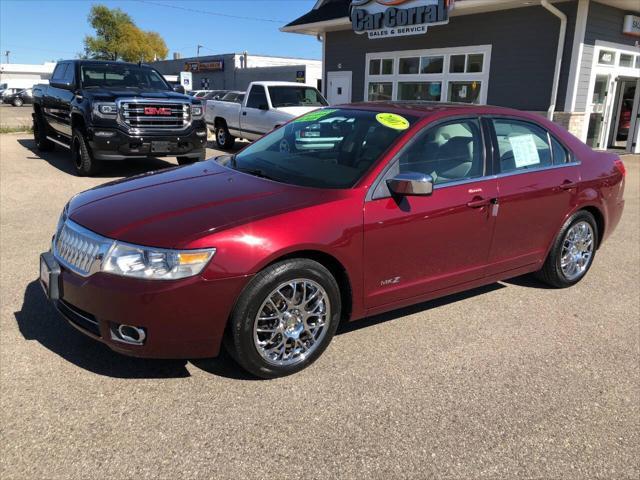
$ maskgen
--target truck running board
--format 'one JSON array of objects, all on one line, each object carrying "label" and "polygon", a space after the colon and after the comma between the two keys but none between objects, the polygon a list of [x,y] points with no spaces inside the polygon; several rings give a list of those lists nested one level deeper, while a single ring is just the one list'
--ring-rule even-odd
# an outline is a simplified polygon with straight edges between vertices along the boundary
[{"label": "truck running board", "polygon": [[69,149],[71,148],[70,145],[66,144],[65,143],[50,136],[46,136],[47,139],[65,148]]}]

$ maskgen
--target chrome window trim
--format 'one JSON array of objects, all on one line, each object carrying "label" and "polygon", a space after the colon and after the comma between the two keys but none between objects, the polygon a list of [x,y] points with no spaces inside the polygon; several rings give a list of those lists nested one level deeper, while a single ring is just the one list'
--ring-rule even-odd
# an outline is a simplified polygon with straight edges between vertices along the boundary
[{"label": "chrome window trim", "polygon": [[[52,244],[52,252],[56,260],[64,267],[78,275],[85,278],[90,276],[100,271],[102,266],[102,262],[115,243],[115,240],[99,235],[87,229],[67,218],[62,224],[59,230],[55,234]],[[63,258],[59,253],[57,247],[58,241],[58,237],[65,227],[66,227],[98,244],[100,246],[97,254],[92,262],[88,271],[83,271]]]}]

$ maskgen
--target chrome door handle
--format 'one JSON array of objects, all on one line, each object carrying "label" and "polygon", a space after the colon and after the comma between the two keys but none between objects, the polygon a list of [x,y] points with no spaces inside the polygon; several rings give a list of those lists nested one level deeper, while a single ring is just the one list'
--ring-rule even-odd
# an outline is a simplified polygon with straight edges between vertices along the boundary
[{"label": "chrome door handle", "polygon": [[479,208],[487,206],[491,203],[491,199],[477,198],[467,203],[467,206],[471,208]]},{"label": "chrome door handle", "polygon": [[578,185],[577,182],[572,182],[568,180],[565,180],[560,186],[560,188],[564,190],[568,190],[577,188]]}]

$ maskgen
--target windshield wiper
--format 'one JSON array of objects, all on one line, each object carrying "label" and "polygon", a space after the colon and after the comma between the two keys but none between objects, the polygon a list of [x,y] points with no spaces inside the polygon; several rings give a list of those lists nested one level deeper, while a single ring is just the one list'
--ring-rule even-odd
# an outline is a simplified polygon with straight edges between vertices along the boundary
[{"label": "windshield wiper", "polygon": [[257,169],[256,169],[234,168],[238,171],[261,178],[277,181],[276,179],[268,175],[264,170],[258,169]]}]

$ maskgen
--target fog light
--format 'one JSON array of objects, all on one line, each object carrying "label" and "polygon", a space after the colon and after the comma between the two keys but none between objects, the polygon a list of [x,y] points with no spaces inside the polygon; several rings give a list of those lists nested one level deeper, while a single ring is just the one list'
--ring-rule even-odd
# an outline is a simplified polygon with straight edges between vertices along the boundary
[{"label": "fog light", "polygon": [[203,131],[196,131],[196,135],[200,137],[206,137],[207,135],[207,131],[205,130]]},{"label": "fog light", "polygon": [[96,137],[103,137],[101,138],[113,137],[115,134],[115,132],[109,131],[96,131],[95,134]]}]

